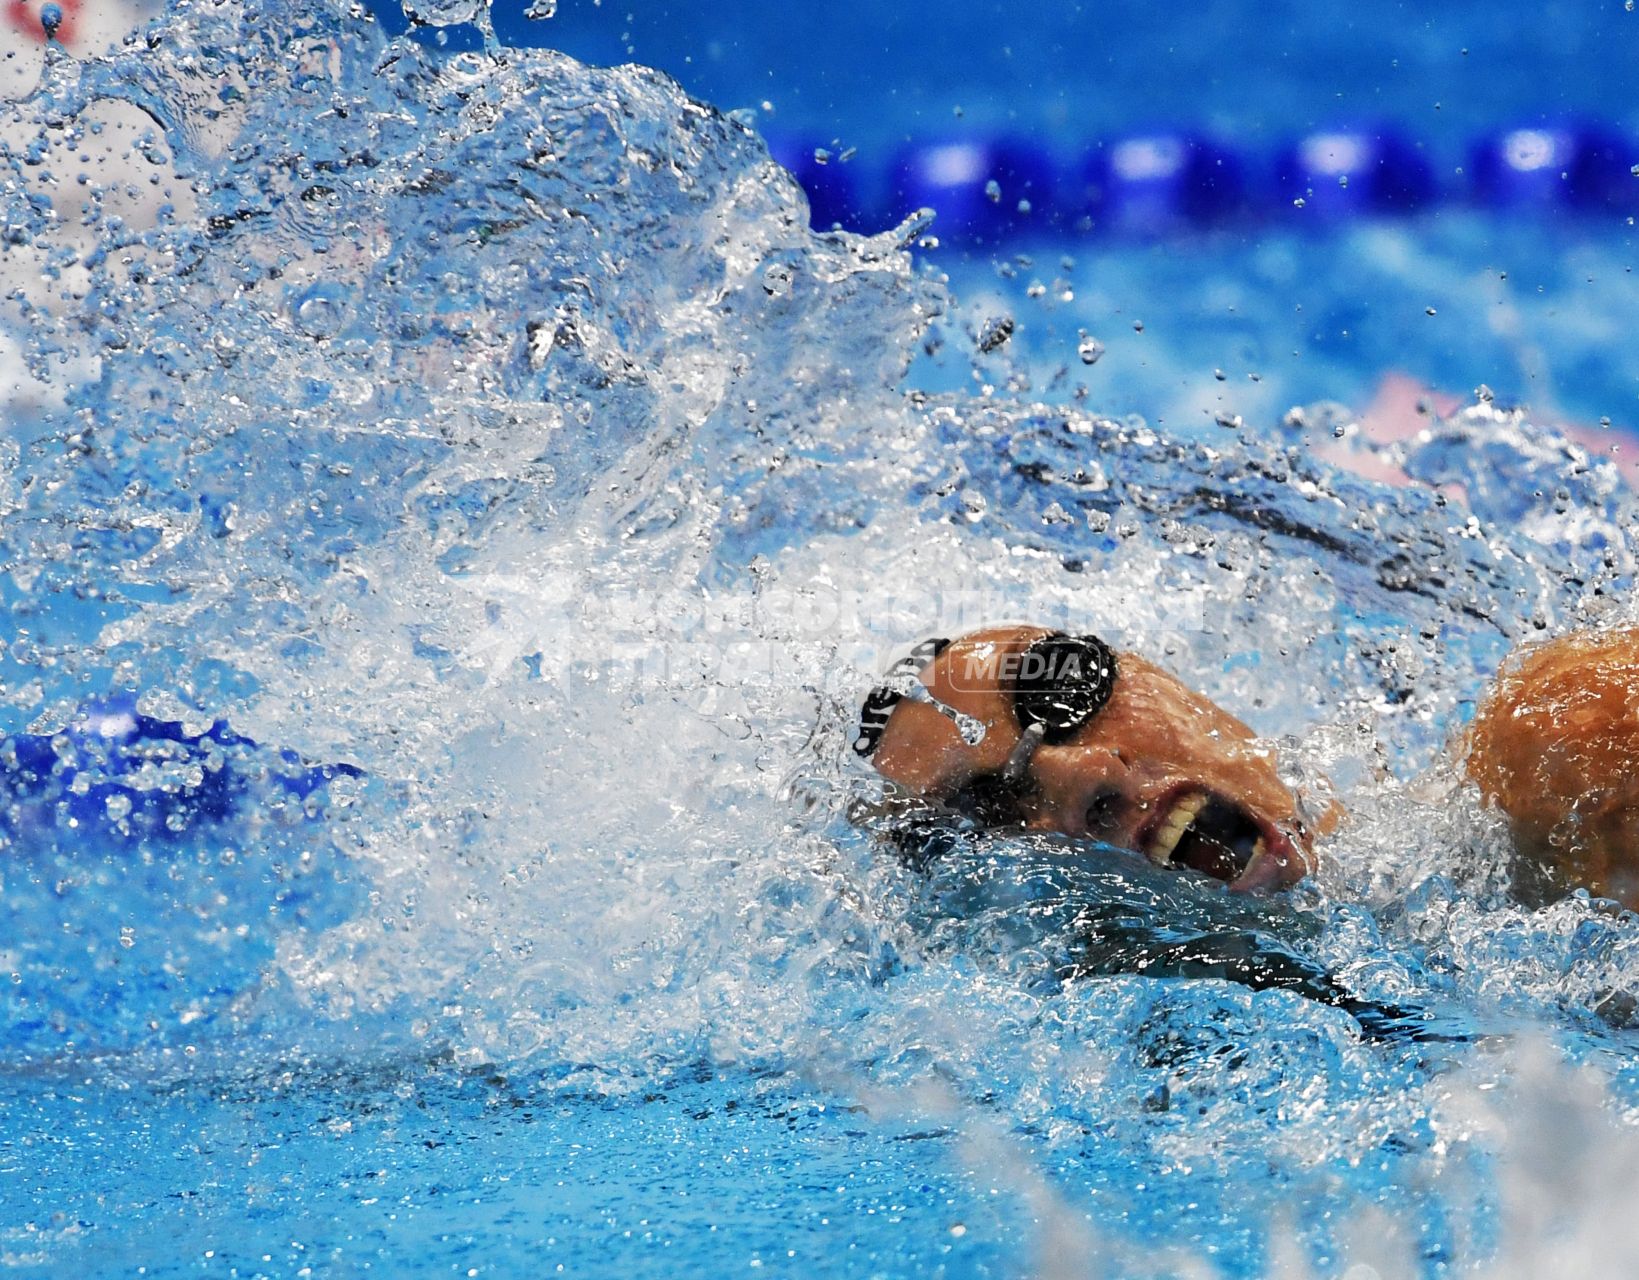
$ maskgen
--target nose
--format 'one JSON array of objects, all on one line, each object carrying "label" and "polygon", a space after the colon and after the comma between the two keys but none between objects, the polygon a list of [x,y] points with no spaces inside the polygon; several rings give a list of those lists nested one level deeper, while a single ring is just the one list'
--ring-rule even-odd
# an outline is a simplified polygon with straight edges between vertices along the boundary
[{"label": "nose", "polygon": [[1141,817],[1145,788],[1123,752],[1106,746],[1095,747],[1063,747],[1040,748],[1031,764],[1039,796],[1035,826],[1065,834],[1118,842],[1132,833]]}]

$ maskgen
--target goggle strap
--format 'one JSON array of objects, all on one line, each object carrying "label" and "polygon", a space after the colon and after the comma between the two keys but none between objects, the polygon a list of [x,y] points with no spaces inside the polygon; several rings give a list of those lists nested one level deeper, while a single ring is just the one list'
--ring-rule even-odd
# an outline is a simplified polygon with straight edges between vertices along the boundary
[{"label": "goggle strap", "polygon": [[1003,779],[1010,782],[1017,781],[1024,777],[1032,757],[1046,736],[1046,726],[1039,721],[1031,724],[1023,731],[1001,772]]}]

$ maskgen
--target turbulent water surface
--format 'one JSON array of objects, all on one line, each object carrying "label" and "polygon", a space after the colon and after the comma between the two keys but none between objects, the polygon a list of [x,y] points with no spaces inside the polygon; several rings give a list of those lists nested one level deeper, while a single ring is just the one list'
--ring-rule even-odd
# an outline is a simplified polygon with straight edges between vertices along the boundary
[{"label": "turbulent water surface", "polygon": [[[1034,402],[1015,366],[974,349],[984,320],[911,256],[921,221],[873,238],[810,233],[804,200],[752,131],[641,67],[594,69],[549,52],[442,53],[387,38],[351,5],[186,1],[105,59],[51,58],[37,91],[8,106],[0,173],[13,377],[0,460],[0,723],[11,790],[1,871],[0,1264],[22,1272],[405,1273],[567,1271],[1041,1274],[1518,1273],[1628,1258],[1639,1078],[1624,1012],[1639,972],[1635,924],[1583,895],[1531,912],[1509,899],[1500,831],[1450,770],[1451,740],[1499,657],[1522,637],[1631,615],[1634,505],[1616,470],[1489,402],[1434,424],[1395,456],[1417,485],[1381,486],[1312,459],[1345,423],[1337,405],[1248,424],[1156,423]],[[1165,662],[1274,738],[1308,803],[1341,797],[1351,814],[1320,877],[1280,904],[1232,908],[1216,890],[1151,874],[1120,852],[1000,839],[969,842],[925,879],[896,864],[846,815],[875,788],[846,750],[856,700],[890,650],[920,636],[1006,616],[1091,628]],[[1161,934],[1275,957],[1344,991],[1131,971]],[[978,369],[979,392],[907,391],[906,372],[931,349]]]}]

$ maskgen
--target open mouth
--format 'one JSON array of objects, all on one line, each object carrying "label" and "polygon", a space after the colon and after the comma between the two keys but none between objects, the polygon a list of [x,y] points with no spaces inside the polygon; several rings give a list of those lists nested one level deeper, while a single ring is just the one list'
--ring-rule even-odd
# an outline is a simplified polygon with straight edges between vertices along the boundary
[{"label": "open mouth", "polygon": [[1288,880],[1290,842],[1270,824],[1231,799],[1197,788],[1189,788],[1163,802],[1137,838],[1140,850],[1157,865],[1189,868],[1239,889],[1270,888]]}]

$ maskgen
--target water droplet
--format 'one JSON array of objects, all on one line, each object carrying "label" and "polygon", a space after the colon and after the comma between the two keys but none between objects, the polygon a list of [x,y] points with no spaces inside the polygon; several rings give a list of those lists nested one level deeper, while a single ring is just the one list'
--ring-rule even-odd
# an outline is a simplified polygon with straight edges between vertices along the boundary
[{"label": "water droplet", "polygon": [[1015,324],[1011,316],[1002,316],[988,320],[981,329],[978,340],[978,346],[981,353],[989,354],[999,348],[1007,342],[1014,332]]},{"label": "water droplet", "polygon": [[1001,195],[1001,188],[998,182],[994,179],[989,179],[986,184],[984,189],[986,197],[993,203],[999,202]]},{"label": "water droplet", "polygon": [[299,301],[295,309],[295,319],[298,328],[310,337],[319,338],[330,338],[341,328],[344,321],[343,310],[336,300],[327,292],[312,290]]},{"label": "water droplet", "polygon": [[921,237],[933,224],[935,217],[933,209],[923,207],[906,217],[893,232],[894,240],[898,247],[907,247]]},{"label": "water droplet", "polygon": [[1437,312],[1435,307],[1431,306],[1425,308],[1425,314],[1429,316],[1435,316]]},{"label": "water droplet", "polygon": [[487,10],[487,0],[405,0],[403,7],[405,14],[413,22],[431,26],[446,26],[473,23]]},{"label": "water droplet", "polygon": [[1486,384],[1482,384],[1475,389],[1474,395],[1477,401],[1482,404],[1491,404],[1494,400],[1494,393],[1490,387]]},{"label": "water droplet", "polygon": [[1243,419],[1240,415],[1221,410],[1215,417],[1215,422],[1220,426],[1228,429],[1239,430],[1243,425]]},{"label": "water droplet", "polygon": [[829,163],[831,156],[829,150],[823,147],[815,147],[813,154],[813,158],[816,164],[824,165]]},{"label": "water droplet", "polygon": [[1220,382],[1225,381],[1227,376],[1221,368],[1214,368],[1214,379]]},{"label": "water droplet", "polygon": [[1300,196],[1294,199],[1293,202],[1294,207],[1299,208],[1305,208],[1306,202],[1304,198]]},{"label": "water droplet", "polygon": [[776,262],[769,265],[763,273],[763,287],[770,297],[783,297],[789,293],[793,278],[793,270],[789,264],[782,262]]},{"label": "water droplet", "polygon": [[1105,352],[1102,342],[1082,331],[1078,345],[1078,355],[1083,364],[1089,366],[1096,364],[1102,357]]},{"label": "water droplet", "polygon": [[40,20],[43,31],[47,38],[55,40],[64,20],[63,8],[57,3],[49,3],[42,6],[40,13]]},{"label": "water droplet", "polygon": [[557,0],[533,0],[526,9],[524,15],[526,19],[534,21],[545,21],[554,17],[557,10]]},{"label": "water droplet", "polygon": [[1144,332],[1144,324],[1142,320],[1135,320],[1132,326],[1135,332],[1141,333]]}]

